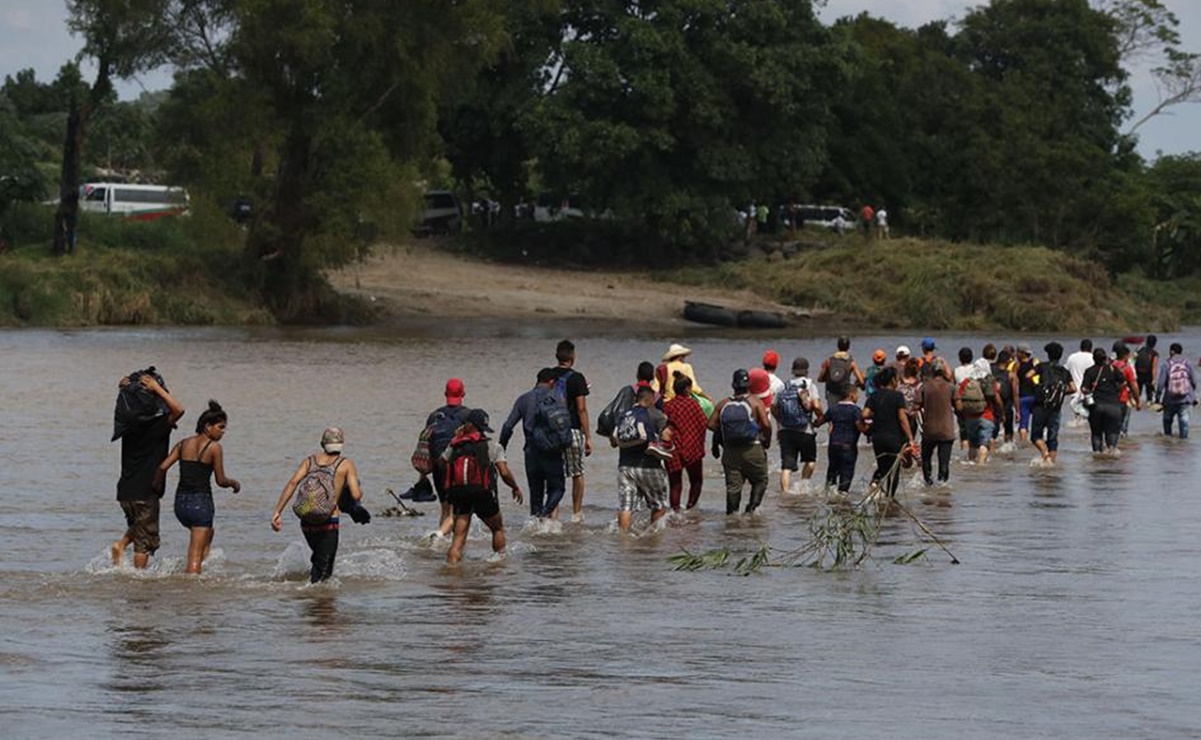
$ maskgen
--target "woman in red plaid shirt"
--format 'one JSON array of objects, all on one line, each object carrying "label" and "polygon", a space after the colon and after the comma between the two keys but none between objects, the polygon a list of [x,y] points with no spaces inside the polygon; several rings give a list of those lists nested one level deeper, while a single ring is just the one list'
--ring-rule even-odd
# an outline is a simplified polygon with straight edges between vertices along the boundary
[{"label": "woman in red plaid shirt", "polygon": [[675,446],[675,454],[666,464],[669,480],[669,490],[670,504],[673,511],[679,511],[683,484],[683,473],[687,471],[689,482],[688,509],[694,508],[698,503],[703,483],[703,467],[708,419],[700,405],[692,395],[692,380],[676,371],[672,387],[675,395],[663,405],[663,411],[673,432],[672,442]]}]

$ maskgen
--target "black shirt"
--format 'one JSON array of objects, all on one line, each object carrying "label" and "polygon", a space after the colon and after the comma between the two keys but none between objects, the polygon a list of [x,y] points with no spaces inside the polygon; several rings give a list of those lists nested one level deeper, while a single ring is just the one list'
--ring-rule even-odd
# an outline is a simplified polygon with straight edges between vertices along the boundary
[{"label": "black shirt", "polygon": [[585,376],[572,368],[560,367],[556,369],[556,388],[559,388],[559,379],[570,372],[564,383],[565,397],[571,417],[573,429],[581,429],[581,422],[576,398],[588,396],[590,389]]},{"label": "black shirt", "polygon": [[128,430],[122,438],[121,461],[121,474],[117,486],[117,501],[147,501],[159,497],[160,493],[153,491],[152,485],[157,469],[166,458],[169,450],[169,440],[173,425],[168,415],[163,415],[137,428]]},{"label": "black shirt", "polygon": [[[646,454],[647,444],[619,449],[619,467],[656,468],[662,468],[662,460]],[[666,416],[658,409],[652,407],[645,410],[649,419],[651,428],[647,432],[652,441],[658,440],[667,425]],[[636,406],[635,409],[641,408]]]},{"label": "black shirt", "polygon": [[872,420],[871,431],[873,438],[877,438],[891,441],[901,441],[906,440],[897,413],[905,408],[905,400],[903,394],[892,388],[881,388],[867,400],[865,407],[872,410]]},{"label": "black shirt", "polygon": [[1094,365],[1086,370],[1082,379],[1082,391],[1087,394],[1091,394],[1098,402],[1119,403],[1121,389],[1125,382],[1118,372],[1107,363],[1102,365]]}]

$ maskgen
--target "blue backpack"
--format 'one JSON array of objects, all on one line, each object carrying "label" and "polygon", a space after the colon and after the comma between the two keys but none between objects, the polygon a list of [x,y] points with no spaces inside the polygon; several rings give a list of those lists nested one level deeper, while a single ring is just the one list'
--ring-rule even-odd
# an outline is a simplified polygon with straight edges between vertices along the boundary
[{"label": "blue backpack", "polygon": [[535,391],[536,412],[530,441],[535,449],[545,452],[560,451],[572,446],[572,431],[571,416],[564,399],[554,391],[540,388]]},{"label": "blue backpack", "polygon": [[776,408],[781,429],[803,431],[809,427],[811,420],[810,410],[804,407],[808,405],[808,383],[805,384],[804,389],[790,381],[776,397]]},{"label": "blue backpack", "polygon": [[754,419],[753,409],[746,399],[730,398],[722,408],[719,418],[720,428],[723,443],[727,445],[753,442],[758,438],[760,431],[759,425]]}]

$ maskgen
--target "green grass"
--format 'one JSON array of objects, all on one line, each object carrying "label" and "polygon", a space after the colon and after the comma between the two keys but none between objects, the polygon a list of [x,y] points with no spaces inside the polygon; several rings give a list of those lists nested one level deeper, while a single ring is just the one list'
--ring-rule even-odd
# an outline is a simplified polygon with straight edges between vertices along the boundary
[{"label": "green grass", "polygon": [[271,323],[271,315],[247,298],[239,273],[242,232],[218,211],[201,205],[188,217],[141,223],[97,216],[82,219],[76,252],[60,259],[49,256],[49,228],[42,228],[42,219],[52,219],[51,209],[20,214],[22,243],[0,257],[0,326],[78,326],[160,324],[191,325]]},{"label": "green grass", "polygon": [[974,331],[1000,329],[1027,332],[1052,331],[1162,331],[1176,328],[1183,317],[1201,315],[1201,304],[1195,304],[1191,314],[1181,311],[1186,293],[1195,296],[1198,282],[1165,290],[1162,283],[1126,277],[1114,283],[1101,265],[1044,247],[975,245],[913,239],[868,242],[855,236],[823,238],[807,235],[801,249],[787,259],[752,257],[711,267],[691,267],[660,274],[659,279],[678,283],[753,290],[784,304],[829,311],[885,329],[914,328]]}]

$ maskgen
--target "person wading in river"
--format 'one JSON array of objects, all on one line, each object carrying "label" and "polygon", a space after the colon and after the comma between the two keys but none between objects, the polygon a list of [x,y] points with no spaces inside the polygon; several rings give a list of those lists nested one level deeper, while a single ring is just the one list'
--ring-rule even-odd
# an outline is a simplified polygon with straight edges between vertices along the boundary
[{"label": "person wading in river", "polygon": [[725,477],[728,515],[737,513],[741,500],[743,483],[749,481],[751,487],[745,513],[753,513],[761,503],[768,484],[768,471],[766,449],[770,444],[772,428],[768,413],[761,400],[750,392],[751,386],[750,376],[745,368],[734,372],[732,382],[733,395],[720,401],[710,417],[708,427],[713,433],[712,450],[714,457],[721,459]]},{"label": "person wading in river", "polygon": [[158,468],[168,454],[170,434],[176,423],[185,413],[184,407],[169,392],[161,380],[151,369],[122,378],[119,383],[119,409],[122,396],[134,403],[140,399],[151,410],[139,419],[130,419],[130,425],[121,431],[121,469],[116,495],[126,519],[126,532],[110,547],[113,565],[120,565],[129,544],[134,546],[134,568],[146,569],[150,558],[160,546],[160,507],[163,490],[154,486]]},{"label": "person wading in river", "polygon": [[585,493],[585,457],[592,455],[591,432],[587,401],[590,390],[586,377],[574,368],[576,356],[574,344],[568,340],[562,340],[555,349],[557,360],[555,390],[565,401],[571,416],[572,432],[572,444],[563,451],[564,478],[571,480],[572,506],[572,522],[583,523],[582,507]]},{"label": "person wading in river", "polygon": [[548,519],[557,508],[565,493],[563,450],[571,444],[570,422],[565,429],[560,429],[567,410],[566,404],[555,394],[554,385],[559,374],[555,368],[544,368],[537,373],[535,387],[517,398],[510,414],[502,426],[499,442],[506,451],[517,424],[521,423],[524,436],[524,457],[531,515],[539,519]]},{"label": "person wading in river", "polygon": [[271,519],[271,528],[278,533],[282,528],[282,511],[300,490],[294,511],[301,520],[301,530],[311,551],[310,582],[315,583],[327,580],[332,576],[339,542],[339,511],[338,503],[341,491],[346,487],[354,501],[362,501],[355,463],[342,455],[345,439],[343,431],[338,426],[325,429],[321,438],[321,451],[303,459],[282,491]]},{"label": "person wading in river", "polygon": [[464,424],[457,430],[454,438],[442,455],[446,489],[454,514],[454,534],[452,543],[447,553],[447,563],[453,565],[461,561],[473,514],[478,517],[491,531],[492,545],[495,556],[500,557],[505,554],[506,540],[497,493],[497,476],[510,488],[514,502],[522,503],[522,493],[507,464],[503,448],[496,441],[484,436],[492,432],[487,413],[475,408],[466,415]]},{"label": "person wading in river", "polygon": [[444,484],[443,455],[458,428],[462,424],[469,409],[462,405],[466,394],[464,382],[458,378],[451,378],[446,382],[444,394],[445,403],[427,416],[425,428],[423,434],[429,438],[429,455],[434,467],[431,477],[440,505],[441,513],[439,529],[432,533],[431,537],[448,537],[452,530],[454,517]]}]

